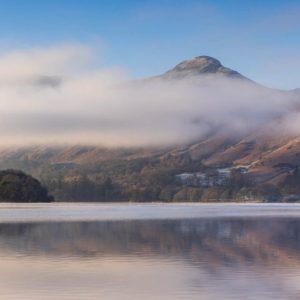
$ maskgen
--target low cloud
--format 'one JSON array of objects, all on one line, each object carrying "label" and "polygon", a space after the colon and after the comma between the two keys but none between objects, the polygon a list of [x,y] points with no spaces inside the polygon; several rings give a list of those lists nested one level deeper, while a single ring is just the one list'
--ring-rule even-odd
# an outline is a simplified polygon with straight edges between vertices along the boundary
[{"label": "low cloud", "polygon": [[165,80],[159,77],[146,80],[132,81],[120,67],[98,69],[93,66],[93,50],[80,46],[65,46],[56,48],[16,51],[0,56],[0,146],[43,144],[83,144],[107,146],[154,146],[186,143],[201,137],[218,127],[236,134],[251,130],[277,117],[288,115],[297,102],[296,94],[267,89],[248,81],[218,77],[209,77],[187,78],[179,80]]}]

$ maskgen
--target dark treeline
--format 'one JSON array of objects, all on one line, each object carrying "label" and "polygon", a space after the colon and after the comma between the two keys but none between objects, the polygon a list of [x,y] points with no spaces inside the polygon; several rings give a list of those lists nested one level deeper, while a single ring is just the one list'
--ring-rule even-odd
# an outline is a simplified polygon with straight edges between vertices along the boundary
[{"label": "dark treeline", "polygon": [[298,169],[287,177],[283,185],[258,184],[246,175],[236,172],[232,172],[230,180],[224,186],[204,187],[187,185],[183,184],[176,179],[176,175],[187,172],[210,172],[212,168],[207,168],[199,161],[192,160],[188,155],[166,156],[147,158],[109,160],[93,165],[80,165],[73,163],[66,163],[52,164],[46,163],[42,160],[9,161],[4,165],[0,165],[2,168],[17,167],[38,178],[54,197],[56,201],[93,201],[97,202],[120,201],[132,201],[136,202],[151,201],[163,201],[167,202],[188,201],[193,202],[232,201],[236,202],[255,201],[269,202],[288,201],[295,201],[299,199],[292,195],[300,195],[300,177]]},{"label": "dark treeline", "polygon": [[73,180],[65,180],[61,178],[57,180],[54,179],[49,181],[46,183],[49,190],[54,194],[57,201],[71,201],[69,202],[78,201],[108,201],[121,200],[120,194],[121,195],[119,186],[117,184],[113,184],[111,179],[107,178],[102,181],[93,181],[89,179],[85,174]]},{"label": "dark treeline", "polygon": [[37,179],[21,171],[17,170],[2,170],[0,173],[0,202],[51,202],[54,200],[52,196],[48,194],[47,188],[43,187]]},{"label": "dark treeline", "polygon": [[73,170],[66,173],[58,172],[55,176],[44,178],[43,182],[57,201],[95,201],[99,202],[122,201],[132,201],[136,202],[153,201],[175,202],[182,201],[198,202],[227,201],[253,201],[276,202],[282,200],[281,189],[275,186],[266,184],[262,185],[256,185],[244,175],[233,172],[230,179],[225,185],[221,186],[208,187],[192,186],[185,185],[178,181],[175,175],[184,172],[206,171],[201,164],[191,164],[187,161],[176,162],[172,164],[170,162],[152,162],[140,160],[140,161],[117,162],[100,166],[95,166],[93,170]]},{"label": "dark treeline", "polygon": [[[185,171],[194,172],[204,167],[199,164],[195,164],[184,157],[173,161],[156,159],[151,160],[147,159],[126,160],[104,162],[100,165],[90,166],[86,168],[77,168],[69,170],[65,170],[44,169],[39,176],[57,201],[178,201],[184,201],[180,192],[176,197],[177,193],[186,188],[176,180],[175,175]],[[193,191],[186,201],[200,201],[200,188],[193,188]]]}]

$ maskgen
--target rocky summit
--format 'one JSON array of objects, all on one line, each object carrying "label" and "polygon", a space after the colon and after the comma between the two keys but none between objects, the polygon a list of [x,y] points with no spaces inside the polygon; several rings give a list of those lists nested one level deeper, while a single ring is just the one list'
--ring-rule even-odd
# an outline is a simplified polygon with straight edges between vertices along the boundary
[{"label": "rocky summit", "polygon": [[220,61],[212,57],[203,55],[205,56],[198,56],[192,59],[183,61],[177,65],[172,69],[166,72],[162,77],[173,78],[182,78],[191,76],[204,75],[215,74],[223,76],[233,77],[243,79],[247,79],[236,71],[223,66]]}]

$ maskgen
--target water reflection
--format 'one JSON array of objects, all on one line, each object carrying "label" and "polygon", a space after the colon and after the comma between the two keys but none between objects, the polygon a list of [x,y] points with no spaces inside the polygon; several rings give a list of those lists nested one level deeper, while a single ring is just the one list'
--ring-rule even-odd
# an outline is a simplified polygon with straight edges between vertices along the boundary
[{"label": "water reflection", "polygon": [[0,224],[0,299],[164,299],[299,299],[300,295],[300,219],[252,218],[253,219],[219,219],[151,221],[83,222],[76,222],[21,224]]}]

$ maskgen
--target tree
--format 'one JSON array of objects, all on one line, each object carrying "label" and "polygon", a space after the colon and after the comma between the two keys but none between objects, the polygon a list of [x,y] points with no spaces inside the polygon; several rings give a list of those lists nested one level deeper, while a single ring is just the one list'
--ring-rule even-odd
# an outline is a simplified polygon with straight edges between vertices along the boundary
[{"label": "tree", "polygon": [[15,170],[5,170],[0,172],[0,201],[3,202],[50,202],[54,200],[52,196],[48,195],[47,189],[41,185],[39,181],[31,176],[26,174],[21,171]]}]

